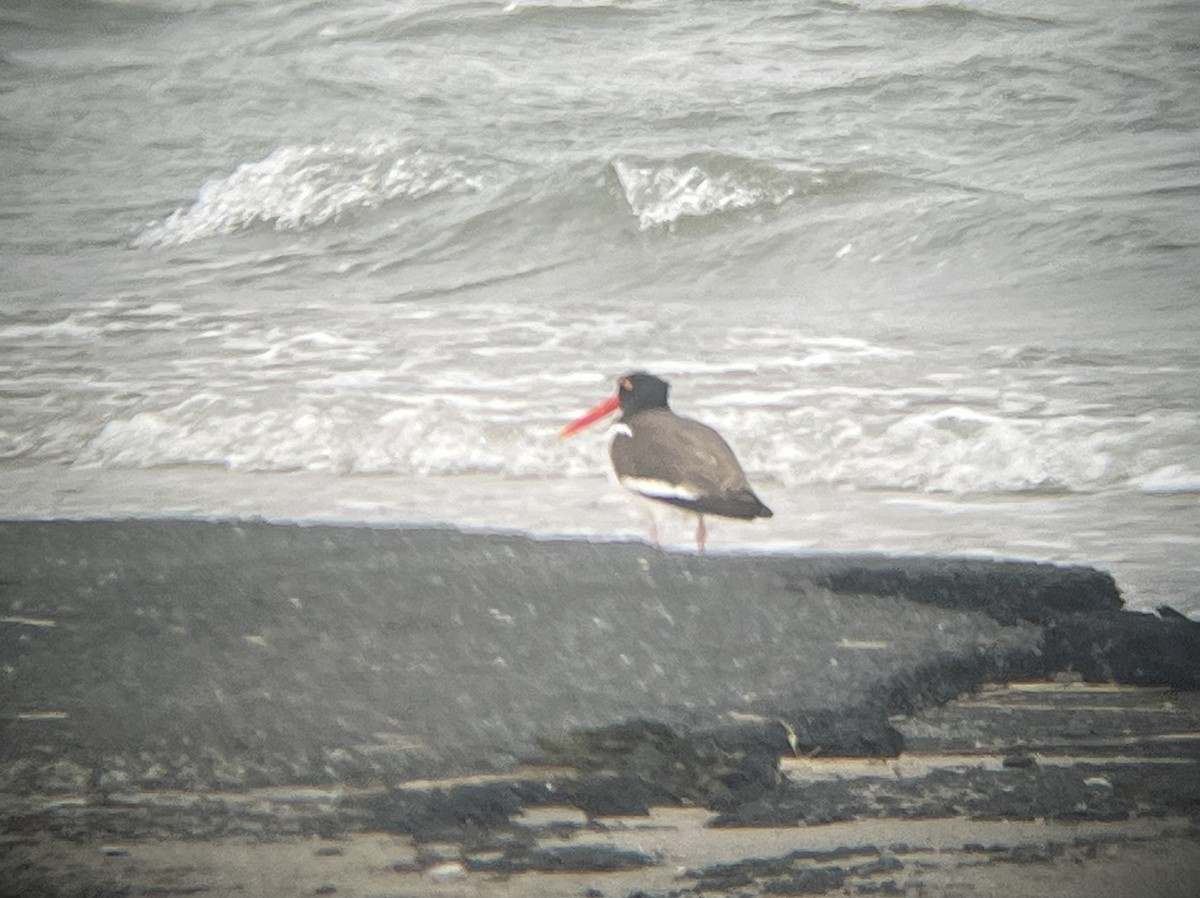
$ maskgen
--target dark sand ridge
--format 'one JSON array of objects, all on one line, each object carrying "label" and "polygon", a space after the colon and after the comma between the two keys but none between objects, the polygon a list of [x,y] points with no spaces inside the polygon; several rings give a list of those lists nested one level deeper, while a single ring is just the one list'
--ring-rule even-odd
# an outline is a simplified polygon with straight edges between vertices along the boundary
[{"label": "dark sand ridge", "polygon": [[[803,755],[895,757],[906,744],[898,718],[993,682],[1048,677],[1067,670],[1084,679],[1194,689],[1200,682],[1200,626],[1185,620],[1124,612],[1112,578],[1093,569],[951,559],[773,555],[697,556],[660,553],[642,544],[533,540],[517,536],[438,530],[161,521],[0,523],[0,637],[5,675],[0,682],[0,782],[8,836],[276,838],[310,832],[346,837],[357,832],[404,833],[419,845],[450,843],[492,851],[499,870],[561,869],[603,856],[620,865],[620,853],[589,855],[580,841],[549,850],[513,836],[513,821],[537,808],[574,808],[588,820],[670,806],[709,808],[730,825],[821,823],[819,787],[799,798],[779,775],[779,760]],[[278,801],[271,814],[239,814],[236,796],[247,790],[296,786],[352,788],[311,814]],[[1034,785],[1057,801],[1081,801],[1068,785],[1014,755],[1005,775],[1041,777]],[[870,802],[842,789],[823,822],[871,815]],[[1185,784],[1161,809],[1195,826],[1199,790]],[[404,787],[406,781],[501,773],[469,784]],[[794,887],[842,888],[843,874],[814,874]],[[208,812],[166,800],[171,791],[210,797]],[[974,793],[1016,788],[1002,777],[995,783],[959,782]],[[414,872],[438,870],[441,855],[417,853]],[[1180,781],[1196,780],[1194,756]],[[629,857],[635,870],[654,863]]]}]

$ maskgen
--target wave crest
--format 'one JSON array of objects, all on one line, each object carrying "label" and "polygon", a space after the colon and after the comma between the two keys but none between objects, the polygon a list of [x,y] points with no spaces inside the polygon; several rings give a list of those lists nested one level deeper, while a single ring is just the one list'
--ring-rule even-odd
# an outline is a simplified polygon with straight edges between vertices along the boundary
[{"label": "wave crest", "polygon": [[631,211],[637,217],[642,231],[661,226],[673,226],[682,219],[690,217],[703,218],[717,213],[763,206],[771,207],[781,205],[797,193],[797,186],[778,170],[760,171],[745,163],[730,159],[711,158],[662,163],[617,159],[611,165]]},{"label": "wave crest", "polygon": [[262,160],[240,164],[230,175],[205,182],[188,208],[180,208],[161,221],[149,224],[134,240],[135,247],[178,246],[203,238],[240,232],[259,223],[270,223],[278,230],[300,230],[318,227],[335,220],[351,210],[374,208],[396,199],[414,199],[445,192],[475,192],[481,188],[481,176],[472,173],[462,159],[409,150],[390,141],[375,141],[358,147],[332,144],[279,147]]}]

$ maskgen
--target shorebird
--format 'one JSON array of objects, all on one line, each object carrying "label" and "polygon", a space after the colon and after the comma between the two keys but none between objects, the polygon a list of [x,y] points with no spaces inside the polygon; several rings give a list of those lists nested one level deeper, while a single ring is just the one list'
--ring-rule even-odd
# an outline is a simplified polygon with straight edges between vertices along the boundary
[{"label": "shorebird", "polygon": [[[755,494],[730,446],[715,430],[695,420],[676,415],[668,406],[669,383],[646,372],[634,372],[619,378],[617,392],[563,428],[559,437],[567,438],[619,409],[621,413],[609,451],[617,481],[635,495],[691,512],[697,516],[696,542],[700,552],[705,550],[707,537],[706,514],[745,520],[771,517],[773,513]],[[651,515],[651,541],[658,545],[657,525]]]}]

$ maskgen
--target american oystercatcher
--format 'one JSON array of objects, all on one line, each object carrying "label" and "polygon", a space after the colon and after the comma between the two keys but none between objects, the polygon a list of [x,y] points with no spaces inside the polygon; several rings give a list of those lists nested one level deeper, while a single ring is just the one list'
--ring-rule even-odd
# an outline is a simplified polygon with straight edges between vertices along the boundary
[{"label": "american oystercatcher", "polygon": [[[621,414],[609,452],[618,483],[639,496],[697,514],[696,540],[700,551],[704,552],[707,536],[705,514],[747,520],[772,517],[772,512],[751,489],[744,472],[728,443],[713,429],[694,420],[676,415],[668,406],[668,383],[646,372],[635,372],[619,378],[617,393],[563,428],[559,437],[569,437],[619,409]],[[652,540],[658,544],[657,526],[651,518]]]}]

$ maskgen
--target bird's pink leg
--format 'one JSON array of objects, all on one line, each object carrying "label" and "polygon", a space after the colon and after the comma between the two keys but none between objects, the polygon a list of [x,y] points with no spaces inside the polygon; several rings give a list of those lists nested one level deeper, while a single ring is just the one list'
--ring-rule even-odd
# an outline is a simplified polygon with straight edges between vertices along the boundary
[{"label": "bird's pink leg", "polygon": [[649,515],[650,533],[651,542],[656,549],[660,547],[657,522],[652,514]]},{"label": "bird's pink leg", "polygon": [[698,525],[696,535],[697,542],[700,554],[704,554],[706,545],[707,535],[707,530],[703,515],[698,515]]}]

